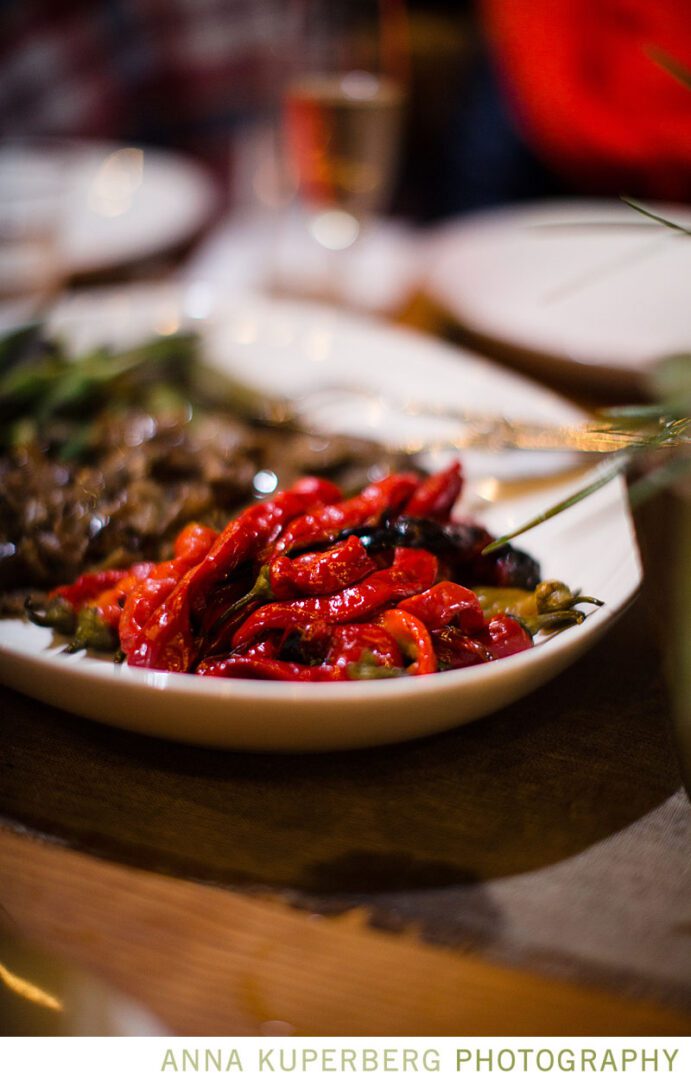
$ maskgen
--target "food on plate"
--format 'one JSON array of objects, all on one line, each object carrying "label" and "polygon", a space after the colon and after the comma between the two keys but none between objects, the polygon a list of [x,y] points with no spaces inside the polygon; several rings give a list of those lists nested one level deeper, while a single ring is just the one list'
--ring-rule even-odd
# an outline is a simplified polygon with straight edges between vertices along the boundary
[{"label": "food on plate", "polygon": [[370,477],[403,467],[403,460],[370,441],[342,436],[316,438],[290,430],[277,431],[256,419],[261,411],[254,392],[200,363],[198,338],[190,333],[160,337],[120,352],[100,348],[76,356],[37,327],[29,327],[0,340],[0,614],[20,614],[27,589],[47,590],[88,570],[108,572],[127,569],[137,562],[158,562],[172,558],[175,537],[191,521],[218,529],[247,502],[291,483],[305,472],[329,477],[348,488],[361,487]]},{"label": "food on plate", "polygon": [[53,590],[45,603],[31,600],[27,610],[32,621],[71,636],[70,651],[85,648],[116,650],[130,666],[212,677],[327,682],[398,676],[417,676],[494,661],[532,647],[535,634],[583,621],[585,615],[576,605],[600,601],[573,593],[561,582],[542,582],[536,560],[509,545],[485,555],[491,535],[474,522],[451,520],[462,485],[461,466],[456,460],[439,473],[396,472],[366,485],[357,495],[344,498],[341,489],[327,477],[303,477],[283,491],[247,507],[219,531],[199,523],[189,524],[177,537],[171,558],[159,562],[141,561],[119,571],[87,573]]}]

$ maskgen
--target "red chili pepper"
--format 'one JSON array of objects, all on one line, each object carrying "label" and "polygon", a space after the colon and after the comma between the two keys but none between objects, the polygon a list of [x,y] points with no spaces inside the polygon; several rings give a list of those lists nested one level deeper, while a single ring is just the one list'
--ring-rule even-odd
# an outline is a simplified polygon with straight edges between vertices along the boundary
[{"label": "red chili pepper", "polygon": [[340,490],[328,480],[312,477],[307,477],[298,481],[291,489],[279,493],[271,500],[251,506],[228,524],[217,539],[195,578],[195,585],[213,584],[231,572],[245,559],[255,557],[262,551],[262,546],[272,544],[291,521],[313,510],[325,508],[340,499]]},{"label": "red chili pepper", "polygon": [[85,606],[96,609],[99,613],[102,620],[116,630],[122,615],[122,603],[131,593],[153,570],[155,564],[151,562],[135,563],[118,582],[110,588],[103,591]]},{"label": "red chili pepper", "polygon": [[441,629],[430,631],[439,666],[443,670],[458,669],[492,661],[495,657],[486,645],[470,636],[463,630],[455,626],[446,626]]},{"label": "red chili pepper", "polygon": [[[234,655],[240,655],[249,659],[278,659],[283,636],[279,633],[270,635],[245,647]],[[224,653],[218,653],[203,658],[194,670],[197,674],[201,668],[203,673],[209,673],[209,669],[229,657]]]},{"label": "red chili pepper", "polygon": [[43,604],[28,600],[26,604],[26,612],[29,619],[37,625],[50,628],[62,634],[71,635],[75,632],[80,611],[97,597],[126,577],[129,571],[125,569],[115,569],[106,571],[92,572],[80,576],[74,583],[57,587],[48,594],[47,601]]},{"label": "red chili pepper", "polygon": [[87,648],[91,648],[102,651],[108,651],[116,648],[118,643],[118,629],[123,610],[123,604],[132,591],[138,587],[151,571],[155,564],[148,562],[135,564],[111,587],[105,590],[85,604],[78,610],[73,636],[66,650],[72,653]]},{"label": "red chili pepper", "polygon": [[261,658],[266,659],[274,659],[278,658],[281,645],[282,634],[275,634],[253,643],[245,648],[242,652],[243,656],[255,659]]},{"label": "red chili pepper", "polygon": [[219,535],[208,554],[199,564],[188,571],[148,619],[138,635],[127,657],[129,664],[171,671],[188,671],[194,662],[196,650],[192,625],[193,612],[197,602],[201,605],[211,589],[246,560],[255,558],[268,545],[277,539],[281,531],[289,521],[315,507],[340,498],[340,490],[329,481],[312,477],[298,481],[290,490],[280,493],[272,500],[251,506],[230,523]]},{"label": "red chili pepper", "polygon": [[486,631],[481,640],[486,644],[494,659],[499,659],[534,647],[532,637],[516,618],[506,613],[502,613],[494,616],[489,620]]},{"label": "red chili pepper", "polygon": [[[280,639],[275,635],[250,645],[229,657],[212,657],[202,662],[197,669],[199,674],[227,677],[247,675],[251,677],[290,681],[339,681],[352,678],[375,677],[378,672],[396,674],[403,669],[403,657],[400,649],[391,635],[381,627],[371,623],[331,626],[321,623],[312,623],[305,628],[303,636],[308,645],[304,659],[308,659],[311,646],[317,644],[318,662],[310,663],[280,658]],[[362,675],[362,667],[368,664],[366,674]]]},{"label": "red chili pepper", "polygon": [[412,472],[392,475],[365,487],[361,493],[351,499],[317,509],[298,518],[285,530],[270,554],[279,554],[295,549],[299,549],[330,540],[337,536],[343,529],[376,523],[387,513],[396,513],[418,487],[419,478]]},{"label": "red chili pepper", "polygon": [[292,559],[283,555],[276,556],[271,563],[263,567],[250,590],[244,593],[229,588],[212,599],[204,612],[201,629],[201,654],[206,655],[224,651],[240,621],[260,604],[274,600],[290,599],[303,595],[325,595],[333,593],[360,580],[377,569],[376,563],[369,557],[361,541],[353,536],[326,551],[308,553]]},{"label": "red chili pepper", "polygon": [[216,539],[217,533],[211,528],[192,522],[182,530],[174,542],[174,558],[154,565],[150,573],[126,598],[119,626],[120,646],[126,655],[136,648],[142,629],[152,615],[156,611],[186,573],[203,559]]},{"label": "red chili pepper", "polygon": [[269,598],[283,600],[302,595],[329,595],[360,580],[377,569],[376,564],[367,553],[365,547],[357,537],[352,536],[325,551],[308,553],[292,558],[280,554],[270,563],[268,572]]},{"label": "red chili pepper", "polygon": [[235,633],[232,644],[235,648],[270,630],[299,628],[316,621],[338,624],[362,620],[377,610],[429,587],[436,577],[438,565],[437,558],[422,549],[396,548],[391,568],[377,571],[358,583],[330,596],[320,596],[268,604],[251,614]]},{"label": "red chili pepper", "polygon": [[327,682],[348,680],[347,670],[338,666],[325,664],[310,666],[288,661],[244,655],[234,655],[223,659],[211,659],[203,661],[197,669],[197,674],[204,676],[232,678],[246,678],[265,679],[275,681]]},{"label": "red chili pepper", "polygon": [[405,505],[402,513],[408,517],[429,518],[442,522],[448,522],[450,514],[462,491],[463,481],[460,462],[455,460],[448,468],[424,480]]},{"label": "red chili pepper", "polygon": [[491,618],[480,631],[471,636],[458,626],[448,626],[441,629],[432,631],[432,638],[441,669],[457,669],[488,662],[531,648],[533,644],[531,636],[518,620],[504,612]]},{"label": "red chili pepper", "polygon": [[175,539],[173,549],[175,560],[183,560],[190,565],[194,565],[199,562],[205,557],[218,535],[217,531],[202,524],[192,522],[184,527]]},{"label": "red chili pepper", "polygon": [[346,668],[353,664],[361,664],[365,658],[371,658],[372,663],[383,668],[403,668],[403,657],[400,647],[392,635],[381,626],[371,623],[354,623],[330,627],[330,644],[325,658],[326,663]]},{"label": "red chili pepper", "polygon": [[398,605],[399,609],[406,611],[418,618],[429,630],[436,630],[452,623],[460,627],[467,633],[472,633],[483,629],[485,625],[484,615],[477,596],[470,589],[450,581],[442,581],[424,592],[402,601]]},{"label": "red chili pepper", "polygon": [[406,669],[406,673],[412,675],[422,675],[436,672],[438,668],[437,661],[429,631],[421,621],[413,615],[398,608],[383,612],[376,622],[393,637],[406,655],[412,657],[413,663]]},{"label": "red chili pepper", "polygon": [[60,597],[72,606],[75,610],[79,610],[86,603],[113,586],[130,572],[128,569],[110,569],[110,570],[87,573],[80,576],[74,583],[57,587],[49,593],[49,599]]}]

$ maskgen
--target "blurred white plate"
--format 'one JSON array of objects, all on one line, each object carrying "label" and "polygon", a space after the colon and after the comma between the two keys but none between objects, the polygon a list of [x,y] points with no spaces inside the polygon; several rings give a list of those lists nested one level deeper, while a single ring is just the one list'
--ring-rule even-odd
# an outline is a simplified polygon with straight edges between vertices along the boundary
[{"label": "blurred white plate", "polygon": [[62,188],[60,200],[53,191],[59,217],[59,251],[63,274],[68,276],[103,271],[168,250],[192,237],[210,217],[217,203],[217,192],[207,173],[194,162],[181,155],[167,151],[114,144],[55,140],[15,140],[0,146],[0,175],[11,178],[20,174],[27,191],[40,190],[40,177],[51,172],[54,190],[59,180]]},{"label": "blurred white plate", "polygon": [[[528,535],[523,546],[541,560],[544,577],[562,579],[606,601],[582,624],[524,653],[480,667],[423,677],[329,685],[204,679],[195,676],[143,671],[82,654],[65,656],[49,631],[18,620],[0,621],[0,676],[12,687],[51,704],[112,725],[177,740],[235,749],[295,751],[338,749],[374,745],[425,735],[473,720],[522,697],[564,669],[600,637],[637,591],[641,572],[624,486],[616,480],[587,500]],[[135,339],[155,330],[172,330],[190,319],[205,333],[210,360],[273,392],[299,391],[344,375],[391,392],[441,396],[443,402],[568,423],[579,415],[573,407],[532,383],[479,358],[422,336],[309,303],[216,300],[202,288],[177,294],[161,289],[121,291],[75,298],[58,308],[52,323],[81,346],[105,340]],[[484,518],[491,531],[505,531],[565,493],[564,482],[556,479],[549,490],[492,506]],[[387,412],[385,435],[397,435],[394,418]]]},{"label": "blurred white plate", "polygon": [[402,307],[418,284],[424,248],[417,230],[399,221],[384,218],[369,220],[352,246],[340,251],[328,250],[310,231],[310,218],[297,208],[277,213],[233,214],[200,245],[185,269],[185,278],[190,281],[204,281],[227,292],[316,297],[330,290],[344,306],[371,313],[394,313]]},{"label": "blurred white plate", "polygon": [[[441,227],[430,245],[426,292],[469,330],[501,343],[548,357],[552,365],[570,367],[571,373],[590,380],[609,376],[620,384],[641,382],[655,361],[668,354],[691,351],[691,237],[652,221],[619,201],[572,200],[534,203],[476,214]],[[691,207],[650,207],[686,227],[691,227]]]}]

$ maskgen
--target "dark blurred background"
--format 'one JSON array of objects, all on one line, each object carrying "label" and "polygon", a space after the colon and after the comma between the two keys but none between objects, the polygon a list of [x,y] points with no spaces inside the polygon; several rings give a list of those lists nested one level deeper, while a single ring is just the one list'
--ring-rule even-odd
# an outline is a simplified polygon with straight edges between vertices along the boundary
[{"label": "dark blurred background", "polygon": [[[691,4],[684,0],[409,0],[411,82],[405,146],[393,210],[426,222],[479,207],[552,194],[628,194],[691,201],[691,91],[686,84],[691,70]],[[0,132],[3,136],[50,135],[107,138],[176,148],[206,162],[229,192],[234,139],[268,106],[273,94],[272,71],[284,45],[276,36],[276,14],[293,0],[5,0],[0,6]]]}]

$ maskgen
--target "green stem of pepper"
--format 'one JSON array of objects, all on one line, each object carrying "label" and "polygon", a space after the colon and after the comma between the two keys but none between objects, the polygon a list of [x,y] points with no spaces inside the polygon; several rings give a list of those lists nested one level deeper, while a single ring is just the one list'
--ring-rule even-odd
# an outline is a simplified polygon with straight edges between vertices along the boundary
[{"label": "green stem of pepper", "polygon": [[268,602],[274,599],[270,584],[269,565],[263,566],[250,590],[227,607],[213,624],[208,632],[207,636],[210,637],[215,634],[236,614],[248,605],[254,602]]},{"label": "green stem of pepper", "polygon": [[43,607],[39,607],[31,598],[27,598],[24,606],[26,614],[30,621],[36,625],[52,629],[59,633],[67,635],[74,633],[77,621],[76,613],[74,607],[63,598],[58,595],[49,599]]},{"label": "green stem of pepper", "polygon": [[65,650],[69,655],[87,648],[102,652],[112,652],[118,645],[117,632],[103,620],[97,608],[86,606],[80,610],[77,617],[75,633]]},{"label": "green stem of pepper", "polygon": [[517,617],[533,636],[540,631],[553,632],[584,621],[586,615],[575,606],[584,603],[601,606],[603,602],[595,597],[584,596],[558,581],[542,581],[533,592],[517,589],[482,587],[476,591],[484,612],[487,617],[503,612]]},{"label": "green stem of pepper", "polygon": [[348,664],[347,671],[349,678],[355,681],[392,678],[400,677],[406,674],[404,669],[392,666],[387,666],[377,662],[374,655],[365,651],[359,661]]}]

